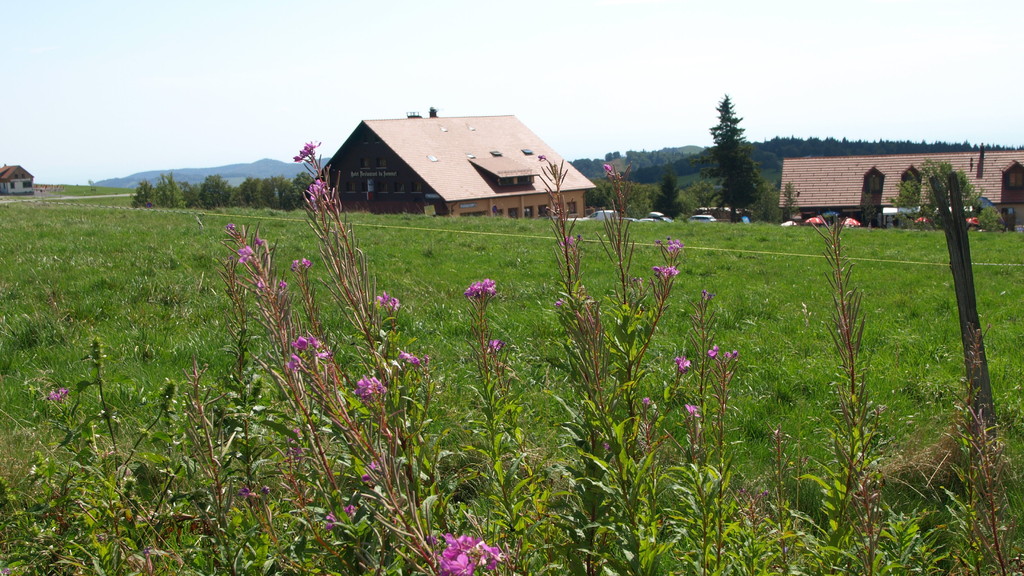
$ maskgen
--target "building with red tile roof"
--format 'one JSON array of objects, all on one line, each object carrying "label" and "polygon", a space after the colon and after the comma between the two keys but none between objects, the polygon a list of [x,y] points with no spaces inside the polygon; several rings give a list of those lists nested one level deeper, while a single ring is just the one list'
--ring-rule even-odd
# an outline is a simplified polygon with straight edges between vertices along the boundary
[{"label": "building with red tile roof", "polygon": [[342,202],[347,208],[378,213],[424,212],[445,215],[496,215],[510,217],[538,217],[548,214],[550,201],[542,169],[550,162],[561,165],[567,174],[562,186],[563,202],[569,214],[583,213],[584,193],[595,186],[514,116],[439,117],[433,108],[427,118],[410,112],[405,119],[363,120],[327,163],[332,185],[337,187]]},{"label": "building with red tile roof", "polygon": [[954,170],[963,171],[978,192],[998,209],[1007,225],[1024,222],[1024,218],[1018,216],[1024,209],[1024,150],[1000,151],[986,151],[983,146],[979,151],[949,153],[835,157],[784,158],[781,182],[783,191],[780,195],[780,205],[785,205],[785,190],[787,185],[793,185],[796,203],[802,215],[808,217],[830,211],[859,219],[866,197],[876,208],[880,218],[895,211],[892,203],[903,180],[921,178],[920,171],[925,161],[948,162]]},{"label": "building with red tile roof", "polygon": [[34,193],[33,184],[33,176],[26,170],[20,166],[16,165],[9,166],[5,164],[0,169],[0,194],[5,195],[15,194],[22,195],[30,195]]}]

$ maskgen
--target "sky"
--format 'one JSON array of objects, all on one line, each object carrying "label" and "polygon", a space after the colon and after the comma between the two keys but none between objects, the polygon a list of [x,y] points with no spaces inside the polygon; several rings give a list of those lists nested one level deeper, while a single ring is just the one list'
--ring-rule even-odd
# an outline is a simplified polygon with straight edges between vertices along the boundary
[{"label": "sky", "polygon": [[728,93],[750,142],[781,136],[959,142],[1024,147],[1024,77],[1014,19],[1019,17],[1019,0],[547,0],[483,0],[269,1],[37,0],[6,5],[0,59],[6,79],[0,91],[0,164],[21,164],[41,184],[80,184],[151,170],[211,167],[269,158],[290,161],[306,141],[322,142],[321,153],[332,155],[362,119],[401,118],[436,106],[441,116],[515,115],[565,159],[602,158],[608,152],[712,144],[709,129],[718,122],[716,107]]}]

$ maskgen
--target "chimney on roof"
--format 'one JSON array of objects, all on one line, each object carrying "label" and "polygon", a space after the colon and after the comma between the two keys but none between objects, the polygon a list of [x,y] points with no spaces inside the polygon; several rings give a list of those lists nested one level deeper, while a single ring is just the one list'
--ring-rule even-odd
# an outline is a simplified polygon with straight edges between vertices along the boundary
[{"label": "chimney on roof", "polygon": [[985,146],[982,144],[980,147],[979,157],[977,165],[977,178],[982,179],[984,175]]},{"label": "chimney on roof", "polygon": [[438,110],[436,107],[430,107],[429,110],[429,117],[432,118],[437,118]]},{"label": "chimney on roof", "polygon": [[418,112],[407,112],[407,118],[421,118],[421,114]]}]

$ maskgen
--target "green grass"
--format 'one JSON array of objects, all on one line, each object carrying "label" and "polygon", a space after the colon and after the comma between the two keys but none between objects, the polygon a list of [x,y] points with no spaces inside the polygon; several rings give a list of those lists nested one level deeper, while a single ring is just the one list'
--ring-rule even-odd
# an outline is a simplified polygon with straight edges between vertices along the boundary
[{"label": "green grass", "polygon": [[[17,461],[21,449],[48,439],[41,426],[46,392],[76,383],[89,373],[85,358],[95,337],[106,345],[108,375],[126,406],[135,406],[140,419],[167,380],[179,381],[193,358],[216,374],[228,366],[226,311],[219,261],[231,254],[221,244],[224,224],[260,226],[261,236],[276,244],[281,269],[297,258],[316,259],[316,245],[301,213],[241,211],[206,213],[37,204],[0,206],[0,337],[0,436],[18,440],[0,458]],[[689,305],[704,289],[716,294],[718,342],[724,349],[741,351],[741,367],[734,392],[731,436],[744,456],[737,464],[740,476],[753,484],[764,475],[770,452],[770,429],[776,425],[813,446],[825,443],[821,433],[834,402],[830,384],[837,370],[827,325],[831,309],[821,237],[811,228],[676,223],[633,225],[638,276],[658,262],[653,242],[666,236],[683,239],[687,247],[670,310],[655,346],[645,392],[654,397],[673,371],[672,357],[702,353],[686,349]],[[431,355],[435,372],[456,382],[470,374],[468,312],[462,293],[469,283],[487,277],[496,280],[501,294],[490,310],[496,332],[513,347],[522,385],[536,392],[538,425],[551,425],[561,417],[541,391],[560,385],[558,331],[552,309],[557,293],[549,228],[545,221],[356,215],[350,217],[381,288],[401,299],[403,332],[416,339],[414,350]],[[889,407],[883,419],[892,460],[911,457],[905,449],[933,440],[944,431],[961,388],[963,369],[955,302],[942,233],[852,229],[844,233],[866,319],[864,354],[869,364],[868,381],[876,402]],[[975,266],[974,273],[998,413],[1015,462],[1024,438],[1024,363],[1019,352],[1024,346],[1024,234],[971,234],[974,261],[999,265]],[[584,280],[592,294],[609,294],[613,275],[600,246],[600,225],[579,225],[586,244]],[[343,320],[333,306],[323,306],[330,324],[343,330]],[[11,474],[25,466],[3,466]],[[460,401],[454,399],[449,408],[455,414]]]},{"label": "green grass", "polygon": [[59,192],[58,195],[67,196],[84,196],[105,195],[130,194],[135,191],[132,189],[98,186],[80,185],[63,185],[63,191]]}]

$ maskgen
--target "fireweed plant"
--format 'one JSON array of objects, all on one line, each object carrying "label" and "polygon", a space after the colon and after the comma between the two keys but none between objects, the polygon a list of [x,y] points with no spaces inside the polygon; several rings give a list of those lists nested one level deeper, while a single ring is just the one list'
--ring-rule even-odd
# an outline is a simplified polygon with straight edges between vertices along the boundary
[{"label": "fireweed plant", "polygon": [[[516,342],[506,342],[491,309],[503,299],[502,285],[487,276],[463,288],[471,377],[460,379],[444,372],[445,359],[434,359],[405,333],[401,296],[379,288],[316,154],[317,145],[309,142],[296,156],[314,179],[306,194],[308,221],[321,253],[279,262],[273,242],[257,230],[228,224],[223,276],[228,303],[231,367],[216,375],[193,362],[181,383],[168,383],[152,421],[126,423],[109,396],[99,342],[90,354],[93,376],[80,384],[41,391],[40,400],[61,438],[54,455],[36,457],[31,501],[17,507],[0,489],[0,570],[5,574],[436,574],[706,575],[831,574],[1010,574],[1019,569],[1000,485],[1000,446],[992,431],[980,431],[964,408],[954,435],[965,455],[948,503],[953,526],[924,527],[925,514],[895,514],[882,498],[883,407],[874,405],[860,348],[864,321],[839,228],[824,228],[833,313],[829,329],[838,358],[835,410],[821,432],[831,445],[830,461],[809,463],[779,427],[769,426],[775,465],[768,478],[734,479],[730,443],[731,391],[740,368],[740,353],[715,337],[716,295],[703,289],[677,312],[676,288],[684,246],[677,238],[657,241],[658,264],[639,271],[628,219],[608,219],[596,243],[579,235],[562,198],[565,167],[540,158],[548,189],[558,293],[550,296],[562,352],[549,372],[557,427],[534,416],[516,368]],[[667,366],[657,366],[651,349],[660,326],[679,312],[691,331]],[[585,259],[593,252],[613,262],[615,286],[608,294],[590,294],[584,281]],[[606,165],[620,215],[630,185],[627,176]],[[440,419],[446,401],[469,398],[457,422]],[[800,486],[818,489],[820,507],[801,499]],[[326,307],[342,311],[344,322],[324,320]]]}]

